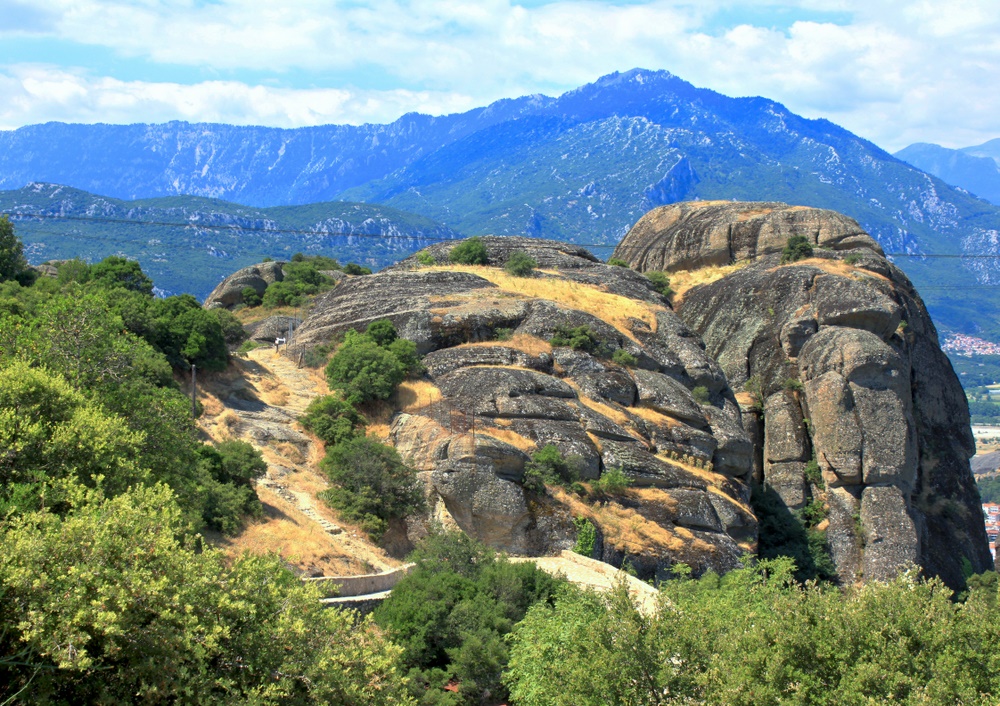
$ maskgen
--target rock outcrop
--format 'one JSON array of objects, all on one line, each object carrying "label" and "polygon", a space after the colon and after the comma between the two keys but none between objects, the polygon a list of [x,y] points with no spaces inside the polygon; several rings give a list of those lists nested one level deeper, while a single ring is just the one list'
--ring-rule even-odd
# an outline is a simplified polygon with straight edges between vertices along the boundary
[{"label": "rock outcrop", "polygon": [[[380,318],[390,318],[401,335],[416,342],[427,370],[424,380],[408,385],[409,402],[400,398],[388,435],[393,445],[424,475],[434,515],[499,548],[522,555],[552,554],[574,545],[574,517],[587,517],[599,530],[595,556],[619,565],[626,559],[645,577],[666,574],[673,562],[685,562],[697,571],[731,569],[756,543],[756,521],[748,506],[753,447],[743,428],[740,409],[719,366],[644,276],[626,268],[606,266],[581,248],[533,239],[486,237],[490,267],[447,266],[451,242],[425,249],[439,265],[427,266],[413,257],[373,276],[349,278],[319,297],[297,333],[297,345],[313,347]],[[522,483],[530,454],[548,443],[576,458],[583,481],[598,480],[608,469],[620,467],[635,483],[624,494],[597,502],[561,489],[539,494],[526,491]],[[585,326],[597,341],[590,351],[550,345],[558,330]],[[514,250],[527,251],[540,265],[534,276],[520,279],[500,269]]]},{"label": "rock outcrop", "polygon": [[282,281],[284,277],[282,268],[285,263],[277,261],[269,261],[243,268],[225,278],[209,295],[204,302],[204,307],[209,309],[216,308],[230,308],[243,302],[243,290],[248,287],[253,288],[262,297],[268,285],[277,281]]},{"label": "rock outcrop", "polygon": [[[912,563],[956,586],[964,584],[963,571],[991,568],[977,491],[968,464],[974,450],[966,399],[921,300],[904,274],[884,257],[880,247],[851,219],[829,211],[769,203],[694,202],[658,208],[642,218],[614,252],[640,271],[681,271],[721,265],[717,278],[682,292],[674,301],[680,318],[699,334],[735,389],[742,389],[748,432],[753,440],[757,480],[774,489],[791,511],[819,498],[828,513],[827,540],[842,582],[888,578]],[[782,265],[780,253],[792,235],[805,236],[815,248],[812,258]],[[822,479],[806,470],[812,460],[817,464]]]}]

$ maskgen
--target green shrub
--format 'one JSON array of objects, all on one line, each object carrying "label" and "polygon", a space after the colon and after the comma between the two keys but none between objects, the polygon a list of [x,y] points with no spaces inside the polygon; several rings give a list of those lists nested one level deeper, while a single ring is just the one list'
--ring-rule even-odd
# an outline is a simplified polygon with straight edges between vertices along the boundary
[{"label": "green shrub", "polygon": [[607,262],[607,264],[613,266],[629,268],[628,262],[620,258],[612,257]]},{"label": "green shrub", "polygon": [[710,394],[708,390],[705,386],[696,386],[691,391],[692,396],[697,403],[701,405],[709,404],[710,400]]},{"label": "green shrub", "polygon": [[592,483],[592,487],[595,492],[606,495],[614,495],[621,494],[632,484],[632,480],[626,475],[622,466],[618,466],[605,469],[600,478]]},{"label": "green shrub", "polygon": [[667,273],[654,271],[645,273],[646,278],[650,280],[656,290],[664,297],[669,297],[673,292],[670,286],[670,280]]},{"label": "green shrub", "polygon": [[596,333],[587,325],[572,327],[564,324],[556,327],[555,332],[550,339],[551,346],[567,346],[573,349],[593,353],[599,348],[600,341]]},{"label": "green shrub", "polygon": [[248,335],[241,322],[227,309],[219,308],[209,310],[218,321],[226,344],[232,346],[240,344],[246,340]]},{"label": "green shrub", "polygon": [[579,480],[581,459],[573,456],[564,457],[556,445],[549,444],[532,454],[532,459],[525,467],[525,479],[523,483],[524,487],[533,492],[539,493],[544,492],[544,485],[569,485]]},{"label": "green shrub", "polygon": [[451,263],[466,265],[484,265],[488,264],[488,254],[482,240],[477,235],[464,241],[453,247],[449,254],[449,259]]},{"label": "green shrub", "polygon": [[588,519],[584,517],[577,517],[573,520],[577,533],[576,541],[572,551],[587,557],[592,557],[595,547],[597,534],[595,525]]},{"label": "green shrub", "polygon": [[765,486],[754,486],[751,498],[751,505],[758,520],[758,556],[762,559],[772,559],[782,556],[790,557],[796,563],[795,576],[800,582],[812,579],[836,580],[836,569],[827,547],[824,533],[804,526],[803,520],[788,509],[774,490]]},{"label": "green shrub", "polygon": [[417,253],[416,258],[419,264],[426,266],[432,266],[436,264],[436,261],[433,255],[429,252],[424,250]]},{"label": "green shrub", "polygon": [[333,396],[321,396],[313,400],[298,421],[307,429],[312,432],[328,445],[335,445],[351,439],[366,425],[365,420],[350,403]]},{"label": "green shrub", "polygon": [[345,336],[344,342],[330,360],[326,368],[326,376],[331,389],[340,391],[346,401],[355,405],[375,399],[387,400],[396,388],[406,377],[408,369],[392,352],[380,346],[368,336],[351,331]]},{"label": "green shrub", "polygon": [[624,349],[617,349],[612,356],[612,360],[617,364],[626,367],[634,367],[637,363],[637,358],[633,355]]},{"label": "green shrub", "polygon": [[246,357],[249,352],[263,346],[264,344],[251,340],[247,340],[242,343],[236,351],[236,355],[242,357]]},{"label": "green shrub", "polygon": [[303,364],[310,368],[317,368],[324,367],[328,362],[335,345],[331,343],[324,343],[316,346],[305,351],[303,357]]},{"label": "green shrub", "polygon": [[507,273],[513,276],[522,277],[527,277],[532,275],[537,265],[537,261],[526,252],[522,251],[515,251],[510,254],[504,268]]},{"label": "green shrub", "polygon": [[823,502],[818,498],[813,498],[808,504],[799,511],[799,515],[804,524],[807,529],[811,529],[815,527],[828,517],[829,511]]},{"label": "green shrub", "polygon": [[343,267],[344,273],[349,275],[360,276],[373,274],[370,268],[362,266],[354,262],[350,262]]},{"label": "green shrub", "polygon": [[366,328],[365,333],[368,336],[377,344],[383,347],[387,347],[394,342],[398,338],[398,334],[394,325],[390,319],[380,319],[370,322]]},{"label": "green shrub", "polygon": [[804,389],[802,382],[794,378],[789,378],[784,381],[783,387],[786,391],[799,392]]},{"label": "green shrub", "polygon": [[320,493],[320,497],[332,507],[340,511],[346,520],[359,522],[364,530],[377,542],[390,520],[403,517],[422,510],[425,504],[423,490],[414,470],[404,463],[395,449],[367,436],[354,436],[329,448],[320,465],[331,481],[332,487]]},{"label": "green shrub", "polygon": [[494,339],[498,341],[509,341],[513,336],[513,329],[509,328],[499,327],[493,330],[493,335]]},{"label": "green shrub", "polygon": [[254,287],[248,286],[241,289],[241,294],[242,302],[248,307],[256,307],[261,305],[263,300],[261,296]]},{"label": "green shrub", "polygon": [[860,255],[854,254],[849,254],[844,257],[843,261],[847,264],[853,266],[857,264],[861,259]]},{"label": "green shrub", "polygon": [[812,457],[806,464],[804,471],[806,481],[821,488],[824,484],[821,470],[816,459]]},{"label": "green shrub", "polygon": [[813,248],[808,238],[800,235],[795,235],[788,238],[786,245],[782,251],[781,262],[785,264],[809,258],[813,256]]}]

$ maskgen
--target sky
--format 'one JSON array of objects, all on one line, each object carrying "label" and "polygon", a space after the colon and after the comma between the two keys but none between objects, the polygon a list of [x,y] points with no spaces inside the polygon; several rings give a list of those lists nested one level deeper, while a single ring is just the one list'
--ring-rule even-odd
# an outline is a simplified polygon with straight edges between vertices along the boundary
[{"label": "sky", "polygon": [[733,96],[766,96],[809,118],[825,117],[893,152],[916,141],[963,148],[1000,136],[1000,14],[994,0],[339,0],[0,0],[0,130],[49,121],[127,123],[179,120],[294,127],[333,123],[385,123],[411,111],[443,115],[483,106],[497,99],[539,93],[554,96],[613,72],[636,68],[667,70],[695,85]]}]

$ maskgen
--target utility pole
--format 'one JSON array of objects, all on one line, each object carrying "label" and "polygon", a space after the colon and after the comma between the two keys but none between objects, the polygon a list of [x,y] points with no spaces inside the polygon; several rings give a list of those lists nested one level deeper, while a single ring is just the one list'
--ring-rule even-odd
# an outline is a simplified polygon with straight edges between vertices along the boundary
[{"label": "utility pole", "polygon": [[191,394],[192,408],[192,412],[193,418],[197,418],[196,386],[196,365],[192,363],[191,367],[192,379],[192,389]]}]

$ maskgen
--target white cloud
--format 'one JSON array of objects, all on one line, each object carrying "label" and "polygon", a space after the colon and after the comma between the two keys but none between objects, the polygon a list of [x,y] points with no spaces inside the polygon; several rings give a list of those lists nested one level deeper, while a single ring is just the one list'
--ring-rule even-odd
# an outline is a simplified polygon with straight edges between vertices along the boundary
[{"label": "white cloud", "polygon": [[[390,120],[411,109],[439,113],[485,104],[498,98],[536,92],[557,93],[611,72],[636,67],[667,69],[691,82],[732,95],[765,95],[809,117],[827,117],[891,150],[920,139],[956,146],[983,141],[999,135],[1000,96],[991,89],[1000,77],[1000,22],[994,0],[774,0],[767,2],[664,0],[618,5],[590,0],[562,0],[528,8],[507,0],[372,0],[368,2],[235,0],[201,3],[188,0],[35,0],[32,31],[56,40],[103,47],[123,58],[216,71],[230,80],[195,84],[125,82],[79,70],[9,66],[0,78],[18,97],[0,108],[2,122],[12,126],[46,119],[151,121],[173,118],[282,125]],[[296,87],[288,73],[351,76],[351,86]],[[720,28],[715,11],[748,10],[746,22]],[[239,80],[246,70],[274,77],[278,87],[264,88]],[[803,19],[773,27],[765,20],[768,8]],[[848,23],[824,22],[818,13],[842,12]]]}]

